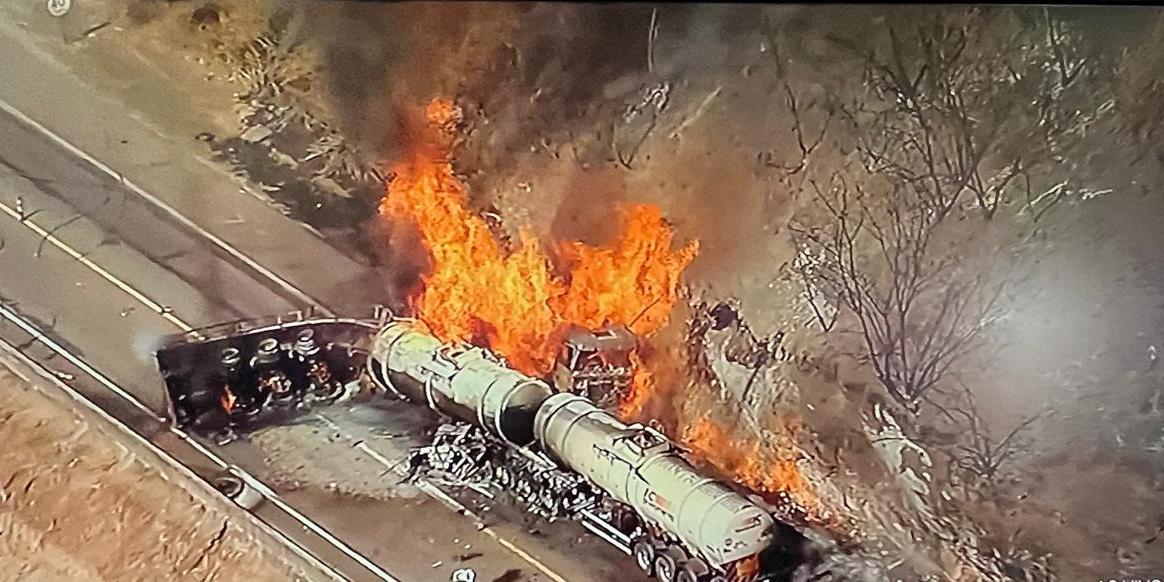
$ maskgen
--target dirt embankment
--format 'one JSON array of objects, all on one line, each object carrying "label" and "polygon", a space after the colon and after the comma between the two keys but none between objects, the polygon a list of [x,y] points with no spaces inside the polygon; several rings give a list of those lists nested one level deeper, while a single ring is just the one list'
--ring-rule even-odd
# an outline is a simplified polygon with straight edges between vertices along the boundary
[{"label": "dirt embankment", "polygon": [[81,408],[60,402],[33,388],[0,362],[0,507],[0,581],[23,580],[84,582],[102,580],[230,580],[277,581],[309,579],[314,572],[304,572],[291,557],[280,555],[281,548],[265,547],[236,513],[166,467],[157,466],[132,443],[127,443],[106,421]]}]

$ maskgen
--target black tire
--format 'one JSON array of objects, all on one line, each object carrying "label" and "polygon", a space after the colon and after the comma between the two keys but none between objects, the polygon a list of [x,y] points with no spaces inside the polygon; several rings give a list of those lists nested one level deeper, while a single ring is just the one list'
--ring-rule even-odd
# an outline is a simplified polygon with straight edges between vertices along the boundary
[{"label": "black tire", "polygon": [[640,569],[649,576],[654,573],[654,566],[656,555],[656,547],[648,540],[644,539],[640,539],[633,544],[632,551],[632,555],[636,563]]},{"label": "black tire", "polygon": [[215,478],[212,482],[213,486],[219,491],[229,498],[233,499],[241,493],[244,487],[244,484],[241,479],[230,475],[225,475]]},{"label": "black tire", "polygon": [[676,577],[676,582],[702,582],[710,578],[711,570],[700,558],[692,558],[684,563],[680,568],[678,575]]},{"label": "black tire", "polygon": [[659,582],[675,582],[681,565],[685,556],[682,552],[674,548],[667,548],[657,554],[654,561],[655,577]]},{"label": "black tire", "polygon": [[263,500],[262,494],[248,485],[240,478],[234,475],[228,473],[218,476],[212,480],[212,485],[222,493],[244,509],[249,511],[255,509]]}]

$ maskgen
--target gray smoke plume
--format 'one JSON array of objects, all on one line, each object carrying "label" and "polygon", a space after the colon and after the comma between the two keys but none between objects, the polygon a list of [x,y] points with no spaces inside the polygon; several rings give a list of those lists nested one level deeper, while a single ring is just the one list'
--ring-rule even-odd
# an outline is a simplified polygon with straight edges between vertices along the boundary
[{"label": "gray smoke plume", "polygon": [[689,36],[695,43],[690,54],[706,61],[714,45],[703,40],[721,39],[747,23],[746,11],[692,6],[611,5],[508,3],[451,3],[314,2],[303,0],[283,0],[282,9],[292,14],[299,41],[308,43],[321,52],[325,78],[346,136],[362,147],[392,158],[409,131],[408,112],[435,96],[457,97],[486,106],[499,100],[528,102],[525,118],[532,134],[546,127],[566,126],[602,98],[604,87],[630,72],[645,69],[649,28],[653,10],[672,38]]}]

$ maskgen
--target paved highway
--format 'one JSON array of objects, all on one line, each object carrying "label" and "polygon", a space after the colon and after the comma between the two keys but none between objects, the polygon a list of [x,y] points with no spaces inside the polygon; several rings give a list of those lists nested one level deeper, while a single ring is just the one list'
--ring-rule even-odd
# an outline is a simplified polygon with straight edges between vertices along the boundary
[{"label": "paved highway", "polygon": [[[36,128],[4,112],[0,122],[0,299],[25,323],[23,328],[7,320],[0,324],[0,337],[21,345],[30,356],[71,377],[73,386],[116,416],[125,419],[164,448],[194,466],[208,459],[153,420],[164,407],[161,384],[150,353],[164,335],[229,320],[277,314],[305,306],[305,294],[261,272],[265,257],[250,257],[250,264],[163,209]],[[481,528],[474,518],[453,510],[458,504],[438,490],[415,496],[354,497],[283,483],[270,486],[288,506],[264,510],[260,517],[353,579],[377,579],[377,569],[403,580],[447,580],[454,569],[472,566],[481,580],[629,580],[630,560],[591,537],[578,542],[579,528],[557,528],[548,536],[529,535],[516,523],[501,521]],[[363,410],[331,409],[304,419],[306,429],[280,439],[241,441],[222,446],[201,442],[207,453],[261,476],[294,473],[304,465],[344,483],[355,475],[384,480],[386,490],[397,480],[391,470],[410,442],[381,436],[386,433],[413,433],[424,421],[413,408],[397,404]],[[55,352],[30,337],[30,324],[60,345]],[[301,512],[324,529],[313,532],[290,516]],[[109,381],[104,384],[77,366],[78,361]],[[59,352],[69,353],[77,361],[70,363]],[[216,467],[196,466],[196,471],[213,471]],[[347,543],[355,552],[336,549]],[[345,543],[328,541],[332,534]]]}]

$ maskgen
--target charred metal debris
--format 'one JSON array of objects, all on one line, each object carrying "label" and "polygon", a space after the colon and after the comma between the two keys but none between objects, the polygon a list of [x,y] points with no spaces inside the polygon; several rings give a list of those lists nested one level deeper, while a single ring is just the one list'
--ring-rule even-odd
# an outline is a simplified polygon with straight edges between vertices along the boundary
[{"label": "charred metal debris", "polygon": [[503,360],[479,347],[439,341],[422,322],[383,313],[368,320],[294,318],[229,324],[171,337],[157,355],[175,424],[221,440],[291,419],[311,408],[346,399],[366,385],[367,393],[394,396],[432,410],[445,419],[429,442],[406,455],[407,476],[454,489],[466,489],[519,508],[536,522],[571,521],[629,555],[646,574],[671,582],[747,582],[792,580],[794,571],[816,561],[817,545],[786,520],[789,508],[703,474],[664,433],[642,424],[626,424],[595,402],[618,403],[617,393],[630,384],[635,337],[624,328],[569,333],[553,375],[556,386],[509,368]]}]

